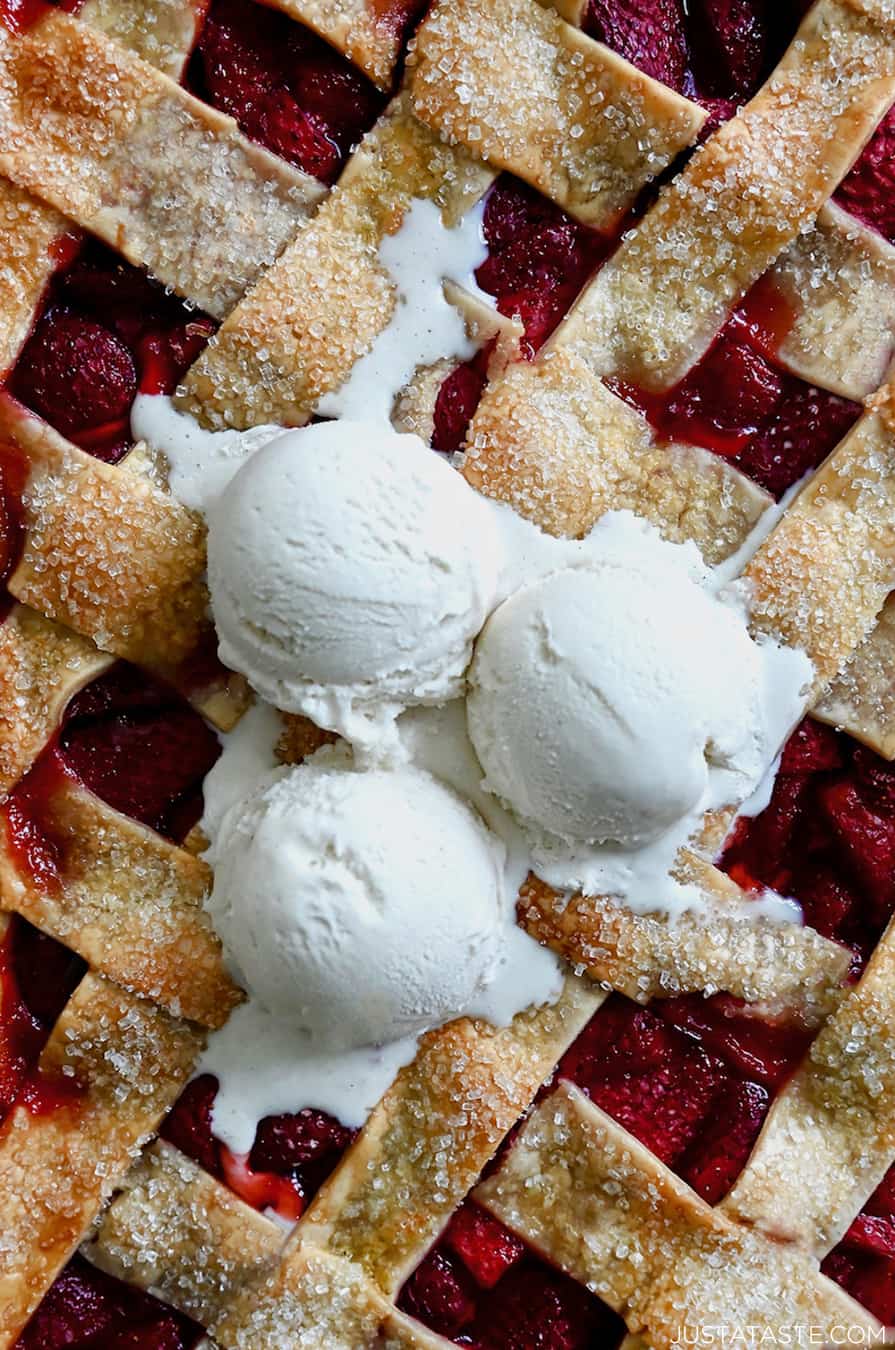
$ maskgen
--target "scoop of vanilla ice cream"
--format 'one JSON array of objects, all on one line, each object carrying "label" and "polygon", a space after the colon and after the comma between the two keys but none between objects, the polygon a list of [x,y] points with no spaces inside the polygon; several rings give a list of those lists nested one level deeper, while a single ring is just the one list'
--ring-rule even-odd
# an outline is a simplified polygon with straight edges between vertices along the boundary
[{"label": "scoop of vanilla ice cream", "polygon": [[406,706],[440,702],[461,693],[474,639],[492,605],[497,581],[499,547],[496,529],[483,501],[449,465],[414,436],[342,420],[289,433],[260,450],[246,463],[210,510],[208,548],[209,584],[222,661],[244,674],[261,695],[280,709],[298,712],[360,744],[370,740]]},{"label": "scoop of vanilla ice cream", "polygon": [[499,969],[504,848],[460,797],[423,771],[414,768],[354,770],[333,751],[295,768],[276,771],[250,796],[227,812],[217,844],[215,878],[208,909],[238,978],[263,1006],[328,1046],[339,1049],[394,1040],[454,1017],[487,988]]},{"label": "scoop of vanilla ice cream", "polygon": [[639,848],[657,839],[689,813],[710,806],[709,777],[713,766],[721,771],[720,795],[730,801],[740,785],[746,795],[766,766],[762,652],[749,636],[743,615],[710,593],[675,556],[675,545],[644,546],[631,553],[592,555],[585,566],[564,569],[519,590],[495,610],[479,641],[470,676],[468,721],[471,738],[486,774],[486,784],[524,822],[528,822],[568,843]]}]

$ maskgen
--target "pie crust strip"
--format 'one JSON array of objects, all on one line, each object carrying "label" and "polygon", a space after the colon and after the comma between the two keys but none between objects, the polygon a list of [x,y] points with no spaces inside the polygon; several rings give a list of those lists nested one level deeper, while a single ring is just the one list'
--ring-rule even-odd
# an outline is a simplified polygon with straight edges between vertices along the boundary
[{"label": "pie crust strip", "polygon": [[650,391],[675,385],[702,356],[738,301],[817,216],[895,97],[895,52],[891,13],[871,18],[848,0],[821,0],[810,9],[784,59],[752,101],[704,144],[622,244],[578,302],[553,343],[568,347],[596,374],[617,376]]},{"label": "pie crust strip", "polygon": [[[390,87],[402,44],[402,2],[398,0],[383,4],[381,0],[275,0],[275,6],[314,31],[342,53],[380,88],[386,90]],[[420,9],[411,1],[406,10]]]},{"label": "pie crust strip", "polygon": [[391,318],[396,302],[394,285],[377,255],[383,237],[397,231],[413,198],[435,200],[448,227],[456,225],[492,182],[493,174],[461,149],[453,149],[409,113],[406,94],[392,103],[352,157],[338,184],[318,212],[226,320],[184,379],[184,392],[174,401],[207,425],[248,427],[270,421],[296,425],[307,421],[323,395],[343,385],[356,361],[368,352]]},{"label": "pie crust strip", "polygon": [[773,1104],[748,1165],[721,1207],[731,1219],[757,1226],[777,1239],[797,1241],[819,1259],[835,1246],[895,1158],[895,1043],[891,1032],[895,1019],[895,922],[890,922],[860,981],[821,1030],[799,1070]]},{"label": "pie crust strip", "polygon": [[570,976],[557,1004],[519,1013],[506,1029],[484,1023],[463,1018],[424,1037],[415,1060],[403,1070],[372,1113],[362,1133],[317,1197],[295,1233],[300,1243],[320,1245],[333,1255],[358,1264],[384,1293],[393,1297],[419,1262],[562,1055],[606,997],[606,993]]},{"label": "pie crust strip", "polygon": [[706,1326],[790,1328],[807,1325],[822,1328],[821,1341],[831,1339],[832,1327],[846,1325],[877,1332],[880,1324],[820,1274],[817,1262],[801,1248],[777,1243],[756,1230],[735,1224],[703,1201],[652,1154],[572,1085],[563,1082],[533,1113],[497,1173],[476,1189],[475,1198],[509,1227],[620,1313],[633,1333],[641,1333],[653,1350],[671,1350],[689,1336],[694,1344]]},{"label": "pie crust strip", "polygon": [[83,957],[92,968],[177,1015],[213,1027],[221,1026],[242,996],[224,967],[220,943],[202,904],[210,886],[210,868],[198,858],[108,806],[74,779],[64,776],[45,804],[43,825],[50,835],[58,868],[55,879],[42,881],[20,868],[4,827],[0,836],[0,907],[15,911]]},{"label": "pie crust strip", "polygon": [[880,614],[876,625],[829,687],[821,700],[812,711],[812,715],[820,720],[845,731],[887,759],[895,759],[895,637],[895,596],[890,595]]},{"label": "pie crust strip", "polygon": [[833,681],[869,634],[895,581],[895,386],[889,384],[869,401],[867,411],[800,493],[743,574],[749,587],[753,627],[807,653],[816,669],[815,698]]},{"label": "pie crust strip", "polygon": [[650,77],[533,0],[436,0],[419,29],[408,66],[411,111],[451,143],[461,145],[496,169],[510,170],[590,227],[609,232],[632,207],[641,189],[695,140],[707,117],[703,109]]},{"label": "pie crust strip", "polygon": [[768,279],[794,314],[792,325],[775,352],[778,360],[786,368],[808,382],[855,401],[862,401],[881,385],[892,360],[895,325],[895,247],[878,232],[866,226],[831,200],[823,206],[813,227],[794,241],[769,272]]},{"label": "pie crust strip", "polygon": [[22,35],[0,30],[0,172],[111,245],[114,249],[213,315],[224,316],[273,260],[325,193],[323,185],[242,137],[232,119],[199,102],[161,72],[80,21],[54,9]]},{"label": "pie crust strip", "polygon": [[[93,640],[103,650],[169,676],[195,652],[209,632],[203,525],[199,518],[142,475],[96,459],[70,443],[9,396],[0,392],[0,438],[20,451],[27,474],[21,501],[22,545],[20,559],[7,585],[14,597]],[[133,561],[139,548],[139,567]]]},{"label": "pie crust strip", "polygon": [[72,1084],[71,1101],[42,1114],[22,1105],[14,1107],[0,1131],[0,1345],[10,1345],[129,1166],[144,1140],[155,1128],[180,1091],[202,1044],[199,1032],[100,977],[88,973],[70,999],[40,1057],[38,1080],[51,1092]]},{"label": "pie crust strip", "polygon": [[[76,247],[79,235],[63,215],[9,181],[0,179],[0,374],[11,369],[34,322],[46,287],[70,241]],[[86,0],[78,12],[78,21],[101,31],[178,81],[205,11],[205,0],[144,0],[137,6],[122,0]]]}]

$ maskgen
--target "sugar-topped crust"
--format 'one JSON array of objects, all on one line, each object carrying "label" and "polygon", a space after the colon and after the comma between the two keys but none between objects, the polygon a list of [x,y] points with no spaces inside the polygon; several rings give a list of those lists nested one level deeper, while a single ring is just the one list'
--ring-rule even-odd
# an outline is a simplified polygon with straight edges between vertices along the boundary
[{"label": "sugar-topped crust", "polygon": [[696,138],[705,120],[705,110],[662,85],[532,0],[504,0],[496,6],[487,0],[437,0],[419,29],[409,63],[411,107],[419,119],[496,168],[511,170],[591,227],[609,230],[633,204],[640,190]]},{"label": "sugar-topped crust", "polygon": [[751,103],[709,139],[622,244],[581,299],[553,341],[569,347],[597,374],[619,376],[649,390],[674,386],[702,356],[736,303],[813,219],[846,172],[895,95],[895,49],[890,28],[870,21],[842,0],[821,0],[811,8],[785,58]]},{"label": "sugar-topped crust", "polygon": [[[88,636],[102,649],[144,666],[171,669],[195,652],[208,628],[203,524],[199,518],[143,476],[103,462],[78,449],[6,395],[0,394],[0,434],[20,448],[29,470],[22,501],[23,540],[21,557],[7,587],[18,600]],[[139,546],[139,567],[133,564]]]},{"label": "sugar-topped crust", "polygon": [[531,875],[520,892],[520,920],[531,935],[563,955],[574,967],[641,1002],[690,992],[725,990],[765,1009],[768,1013],[791,1012],[816,1026],[836,1007],[849,962],[849,952],[806,927],[778,923],[749,915],[749,899],[727,878],[693,859],[698,868],[704,908],[671,919],[666,915],[639,915],[609,898],[597,896],[564,897]]},{"label": "sugar-topped crust", "polygon": [[529,1104],[541,1083],[606,995],[570,977],[558,1004],[519,1013],[507,1029],[463,1018],[424,1037],[415,1060],[403,1070],[370,1117],[359,1139],[316,1199],[298,1231],[301,1242],[325,1245],[326,1250],[361,1265],[384,1292],[394,1296],[495,1152],[502,1139]]},{"label": "sugar-topped crust", "polygon": [[122,1189],[101,1218],[95,1233],[84,1247],[84,1254],[106,1271],[144,1289],[153,1289],[175,1307],[207,1327],[222,1317],[236,1289],[274,1268],[286,1237],[281,1226],[243,1203],[236,1195],[172,1146],[160,1140],[151,1145],[125,1179]]},{"label": "sugar-topped crust", "polygon": [[321,184],[243,138],[232,119],[199,102],[156,69],[81,22],[57,10],[52,10],[22,36],[0,29],[0,171],[106,241],[118,251],[212,314],[223,316],[274,259],[325,192]]},{"label": "sugar-topped crust", "polygon": [[836,677],[870,631],[895,580],[895,392],[890,384],[870,400],[866,413],[801,492],[746,570],[755,627],[807,652],[816,667],[815,698]]},{"label": "sugar-topped crust", "polygon": [[631,1331],[641,1333],[653,1350],[672,1350],[685,1336],[698,1337],[705,1326],[756,1327],[780,1330],[809,1325],[820,1329],[821,1342],[831,1339],[835,1325],[877,1331],[880,1324],[819,1273],[817,1262],[797,1247],[778,1244],[756,1230],[735,1224],[703,1201],[650,1152],[570,1084],[562,1084],[533,1114],[498,1172],[476,1189],[475,1198],[515,1231],[621,1313]]},{"label": "sugar-topped crust", "polygon": [[895,1158],[895,1043],[891,1034],[895,1013],[895,925],[890,925],[859,982],[822,1030],[810,1049],[808,1058],[772,1106],[748,1166],[722,1207],[731,1218],[760,1227],[776,1237],[799,1242],[821,1259],[838,1241]]},{"label": "sugar-topped crust", "polygon": [[895,759],[895,682],[892,677],[895,666],[895,597],[890,595],[880,614],[875,626],[812,711],[815,717],[845,731],[887,759]]},{"label": "sugar-topped crust", "polygon": [[571,352],[561,345],[534,363],[517,363],[487,389],[470,426],[463,469],[468,481],[486,495],[506,501],[521,514],[554,535],[583,536],[606,510],[628,509],[651,521],[671,541],[696,540],[709,563],[722,561],[741,546],[772,498],[719,457],[697,447],[656,444],[644,416],[617,397]]},{"label": "sugar-topped crust", "polygon": [[15,1106],[0,1130],[0,1228],[4,1239],[0,1249],[0,1343],[10,1344],[136,1155],[141,1145],[174,1101],[200,1049],[203,1037],[193,1028],[98,976],[86,975],[60,1017],[41,1056],[38,1067],[50,1084],[81,1084],[70,1105],[59,1105],[49,1113],[33,1114],[23,1105]]},{"label": "sugar-topped crust", "polygon": [[895,323],[895,246],[831,201],[822,208],[813,227],[794,242],[770,271],[769,278],[793,311],[793,323],[776,352],[782,364],[805,380],[853,400],[862,400],[879,387],[891,361]]},{"label": "sugar-topped crust", "polygon": [[212,878],[209,867],[197,857],[110,808],[72,778],[62,777],[44,804],[44,816],[57,859],[58,881],[42,883],[20,867],[3,831],[0,835],[0,897],[5,908],[13,909],[84,957],[91,967],[180,1016],[219,1027],[242,997],[223,965],[220,942],[202,905]]},{"label": "sugar-topped crust", "polygon": [[320,211],[228,318],[188,373],[176,403],[207,425],[249,427],[266,421],[297,425],[307,421],[323,394],[338,388],[390,320],[396,302],[393,284],[377,256],[384,235],[396,232],[413,198],[427,198],[440,205],[446,226],[454,226],[486,189],[494,176],[464,152],[450,147],[409,113],[405,96],[398,98],[366,138]]},{"label": "sugar-topped crust", "polygon": [[54,249],[67,228],[65,218],[12,183],[0,178],[0,373],[6,373],[14,363],[29,334],[45,287],[57,264]]},{"label": "sugar-topped crust", "polygon": [[176,81],[180,79],[185,61],[193,47],[207,8],[205,0],[142,0],[138,6],[123,0],[87,0],[78,11],[78,20],[109,37]]}]

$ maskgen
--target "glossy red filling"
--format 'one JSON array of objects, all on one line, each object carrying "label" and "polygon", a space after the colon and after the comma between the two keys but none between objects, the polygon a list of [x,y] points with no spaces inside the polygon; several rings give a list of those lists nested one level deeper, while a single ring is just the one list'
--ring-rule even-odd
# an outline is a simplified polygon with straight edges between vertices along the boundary
[{"label": "glossy red filling", "polygon": [[57,271],[48,288],[40,316],[6,383],[10,392],[66,437],[100,459],[115,463],[130,445],[130,411],[136,393],[171,393],[216,329],[213,321],[171,294],[141,270],[132,266],[92,239]]},{"label": "glossy red filling", "polygon": [[782,56],[811,0],[589,0],[583,23],[586,33],[607,45],[654,78],[707,107],[712,128],[729,117],[758,90]]},{"label": "glossy red filling", "polygon": [[42,1109],[52,1096],[51,1086],[34,1073],[36,1062],[54,1024],[85,970],[84,963],[60,943],[38,931],[17,915],[11,915],[0,944],[0,1121],[15,1101],[27,1096],[26,1104],[33,1110]]},{"label": "glossy red filling", "polygon": [[895,1167],[892,1167],[837,1246],[823,1261],[822,1270],[841,1285],[888,1327],[895,1324]]},{"label": "glossy red filling", "polygon": [[825,936],[849,945],[854,953],[856,970],[868,959],[895,907],[895,766],[845,735],[807,718],[796,731],[784,751],[771,802],[760,817],[740,820],[720,863],[744,888],[766,886],[800,901],[806,922]]},{"label": "glossy red filling", "polygon": [[596,1346],[610,1350],[624,1338],[624,1323],[584,1287],[549,1265],[473,1201],[467,1201],[455,1214],[443,1236],[404,1285],[397,1305],[438,1333],[461,1345],[483,1350],[592,1350]]},{"label": "glossy red filling", "polygon": [[[186,84],[197,96],[235,118],[244,133],[270,151],[326,183],[334,182],[349,154],[382,112],[386,99],[356,67],[308,29],[277,10],[246,0],[213,0],[188,69]],[[388,7],[392,22],[401,20],[411,6],[403,4]]]},{"label": "glossy red filling", "polygon": [[862,410],[860,405],[818,388],[782,370],[774,361],[773,350],[785,332],[790,318],[783,303],[767,281],[762,280],[735,311],[706,354],[675,388],[654,395],[617,381],[609,381],[610,387],[644,413],[661,439],[699,445],[730,461],[760,486],[779,499],[787,489],[822,462],[854,424]]},{"label": "glossy red filling", "polygon": [[835,198],[838,203],[891,242],[895,244],[895,108],[882,122],[852,170],[837,190]]},{"label": "glossy red filling", "polygon": [[177,842],[183,839],[202,814],[202,782],[221,751],[218,739],[198,714],[172,688],[121,661],[75,696],[67,707],[59,732],[7,799],[3,807],[10,844],[21,867],[29,873],[40,888],[51,891],[57,884],[65,848],[66,831],[56,823],[54,802],[67,777],[73,777],[115,809]]},{"label": "glossy red filling", "polygon": [[16,1343],[17,1350],[117,1350],[190,1350],[198,1344],[203,1332],[195,1323],[154,1298],[99,1271],[77,1255],[58,1277]]},{"label": "glossy red filling", "polygon": [[239,1157],[213,1135],[212,1106],[219,1086],[216,1078],[205,1073],[188,1084],[160,1129],[160,1134],[258,1210],[273,1209],[286,1220],[298,1219],[357,1134],[324,1112],[309,1109],[265,1118],[259,1122],[253,1146],[247,1157]]}]

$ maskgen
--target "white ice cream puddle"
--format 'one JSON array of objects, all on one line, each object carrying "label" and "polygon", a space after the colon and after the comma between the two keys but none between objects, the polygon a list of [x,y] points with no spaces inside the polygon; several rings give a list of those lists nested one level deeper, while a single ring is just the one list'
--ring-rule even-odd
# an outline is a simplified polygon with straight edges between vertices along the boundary
[{"label": "white ice cream puddle", "polygon": [[397,291],[397,305],[389,325],[377,337],[370,351],[356,362],[343,386],[320,399],[316,411],[323,416],[388,423],[396,396],[416,370],[445,357],[470,358],[476,352],[476,343],[469,338],[461,314],[445,299],[444,281],[452,281],[492,307],[494,299],[479,289],[473,273],[488,255],[483,232],[483,201],[474,206],[452,230],[444,226],[439,207],[428,199],[413,199],[397,232],[383,238],[378,257],[389,273]]}]

